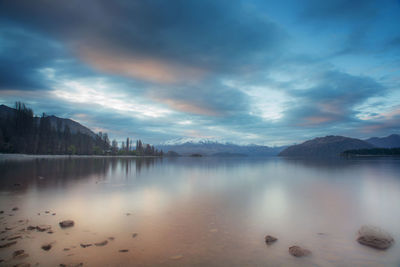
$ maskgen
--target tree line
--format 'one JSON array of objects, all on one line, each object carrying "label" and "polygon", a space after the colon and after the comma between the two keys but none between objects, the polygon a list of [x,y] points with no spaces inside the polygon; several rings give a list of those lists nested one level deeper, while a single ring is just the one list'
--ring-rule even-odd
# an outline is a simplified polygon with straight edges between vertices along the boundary
[{"label": "tree line", "polygon": [[55,124],[51,117],[43,113],[41,117],[35,117],[32,109],[28,108],[24,103],[16,102],[13,110],[7,114],[0,117],[0,153],[48,154],[57,155],[55,154],[84,155],[127,155],[150,156],[162,156],[162,151],[159,151],[149,144],[143,144],[141,140],[138,140],[134,149],[129,138],[119,148],[117,140],[113,140],[111,144],[107,133],[100,132],[92,136],[88,134],[77,131],[72,132],[68,124],[63,125],[61,119],[56,120]]}]

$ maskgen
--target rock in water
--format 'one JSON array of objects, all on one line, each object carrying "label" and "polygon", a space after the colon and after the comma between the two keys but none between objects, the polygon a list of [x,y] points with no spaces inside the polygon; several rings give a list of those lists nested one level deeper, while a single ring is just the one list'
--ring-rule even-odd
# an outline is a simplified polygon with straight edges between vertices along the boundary
[{"label": "rock in water", "polygon": [[357,240],[360,244],[383,250],[388,248],[394,243],[394,239],[393,238],[390,234],[383,230],[377,227],[371,226],[362,226],[358,232],[359,236],[358,236]]},{"label": "rock in water", "polygon": [[70,220],[63,220],[65,221],[61,221],[59,224],[61,228],[65,228],[74,226],[74,221]]},{"label": "rock in water", "polygon": [[14,251],[13,254],[13,258],[17,257],[25,253],[25,251],[23,250],[16,250],[18,251]]},{"label": "rock in water", "polygon": [[43,244],[41,248],[46,251],[49,251],[52,247],[52,245],[50,244],[44,244],[44,246]]},{"label": "rock in water", "polygon": [[36,227],[37,231],[42,232],[51,230],[51,226],[49,225],[39,225],[37,226]]},{"label": "rock in water", "polygon": [[4,248],[9,247],[13,245],[17,244],[17,241],[11,241],[13,242],[9,242],[4,244],[0,244],[0,248]]},{"label": "rock in water", "polygon": [[95,246],[103,246],[107,245],[108,241],[106,240],[104,240],[104,241],[96,243],[95,242]]},{"label": "rock in water", "polygon": [[20,259],[18,260],[23,259],[29,257],[29,254],[25,253],[25,251],[23,250],[18,250],[14,252],[13,253],[13,258],[16,259]]},{"label": "rock in water", "polygon": [[273,243],[277,241],[278,239],[275,237],[268,235],[266,236],[265,237],[265,241],[268,245]]},{"label": "rock in water", "polygon": [[289,253],[294,256],[297,257],[301,257],[306,256],[311,254],[311,251],[307,249],[302,248],[298,246],[293,246],[289,247]]}]

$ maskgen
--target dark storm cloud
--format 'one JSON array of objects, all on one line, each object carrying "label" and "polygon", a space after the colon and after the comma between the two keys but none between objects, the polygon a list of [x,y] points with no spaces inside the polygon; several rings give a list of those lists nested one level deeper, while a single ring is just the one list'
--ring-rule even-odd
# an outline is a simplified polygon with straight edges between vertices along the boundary
[{"label": "dark storm cloud", "polygon": [[22,90],[31,90],[44,89],[45,85],[43,82],[43,78],[39,70],[44,67],[47,67],[49,62],[57,56],[59,48],[53,46],[41,37],[25,31],[21,29],[8,28],[1,24],[3,26],[0,32],[0,74],[0,90],[7,90],[15,89]]},{"label": "dark storm cloud", "polygon": [[356,76],[337,71],[329,71],[321,74],[315,79],[316,85],[308,89],[291,91],[291,95],[297,99],[297,106],[289,111],[287,115],[289,120],[294,124],[307,127],[311,127],[356,121],[354,107],[362,103],[370,97],[383,95],[387,92],[387,88],[369,77]]},{"label": "dark storm cloud", "polygon": [[350,1],[344,0],[329,0],[325,1],[313,0],[303,1],[303,9],[301,13],[304,19],[313,20],[321,20],[321,23],[336,23],[344,21],[364,21],[372,19],[377,13],[379,6],[381,3],[377,1],[371,0],[354,0]]},{"label": "dark storm cloud", "polygon": [[[274,58],[277,51],[282,48],[282,41],[286,37],[278,27],[266,18],[256,14],[251,8],[241,3],[232,5],[230,1],[89,1],[67,1],[63,2],[47,1],[16,1],[7,3],[1,7],[1,15],[17,21],[25,26],[49,33],[68,42],[79,55],[95,65],[104,65],[103,56],[108,60],[120,55],[126,59],[145,60],[149,57],[154,60],[186,66],[191,66],[207,71],[245,71]],[[101,69],[109,70],[113,67],[97,66]]]}]

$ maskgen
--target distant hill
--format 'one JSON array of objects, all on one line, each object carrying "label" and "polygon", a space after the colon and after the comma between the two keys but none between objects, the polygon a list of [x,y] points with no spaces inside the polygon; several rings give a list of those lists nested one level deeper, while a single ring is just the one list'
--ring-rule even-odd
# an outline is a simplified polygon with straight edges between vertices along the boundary
[{"label": "distant hill", "polygon": [[238,145],[230,143],[221,143],[217,141],[213,140],[202,139],[198,140],[194,139],[177,139],[172,141],[168,141],[163,144],[157,145],[155,147],[164,151],[174,151],[184,156],[188,156],[194,154],[200,154],[206,156],[214,156],[219,155],[221,156],[231,154],[238,156],[238,155],[245,156],[276,156],[280,152],[287,147],[272,147],[256,145]]},{"label": "distant hill", "polygon": [[279,153],[279,156],[294,157],[328,157],[339,156],[343,152],[347,150],[364,149],[373,148],[374,146],[364,141],[358,139],[345,137],[341,136],[327,136],[313,139],[305,142],[301,144],[291,146]]},{"label": "distant hill", "polygon": [[378,138],[380,137],[373,137],[366,140],[365,141],[372,145],[376,147],[383,148],[400,148],[400,135],[396,134],[393,134],[386,137]]},{"label": "distant hill", "polygon": [[110,150],[110,146],[107,134],[101,134],[97,135],[89,129],[75,121],[54,116],[46,116],[38,117],[34,116],[33,110],[27,107],[22,102],[16,102],[16,108],[11,108],[5,105],[0,105],[0,153],[16,153],[39,154],[78,154],[83,155],[102,154]]},{"label": "distant hill", "polygon": [[369,149],[361,149],[351,150],[347,150],[342,153],[343,156],[400,156],[400,148],[373,148]]},{"label": "distant hill", "polygon": [[[88,128],[84,126],[77,122],[70,119],[60,118],[56,116],[52,115],[47,117],[51,125],[54,129],[60,128],[59,130],[63,132],[64,131],[66,126],[68,126],[71,134],[75,134],[79,132],[90,136],[95,139],[96,135],[96,134]],[[5,105],[0,105],[0,119],[6,119],[11,116],[15,114],[16,110]],[[40,117],[33,117],[35,125],[39,125],[40,121]]]}]

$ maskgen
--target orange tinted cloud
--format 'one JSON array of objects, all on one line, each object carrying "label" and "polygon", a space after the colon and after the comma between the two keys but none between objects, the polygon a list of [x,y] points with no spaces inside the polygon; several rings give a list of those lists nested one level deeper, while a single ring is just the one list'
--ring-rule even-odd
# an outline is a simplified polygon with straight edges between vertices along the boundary
[{"label": "orange tinted cloud", "polygon": [[98,49],[81,49],[79,51],[80,57],[95,68],[99,70],[111,73],[130,77],[152,82],[167,84],[170,84],[182,82],[191,82],[199,80],[205,75],[205,71],[197,68],[189,67],[152,58],[140,57],[135,57],[131,55],[118,54],[118,53],[111,54]]},{"label": "orange tinted cloud", "polygon": [[186,100],[181,100],[166,98],[158,98],[153,100],[163,103],[167,105],[172,109],[187,113],[209,116],[217,116],[221,115],[220,113],[216,111],[206,107],[202,107],[185,101]]},{"label": "orange tinted cloud", "polygon": [[329,122],[334,120],[335,119],[329,116],[309,116],[311,117],[306,117],[302,120],[305,121],[296,125],[299,126],[311,126],[318,125],[324,123]]}]

